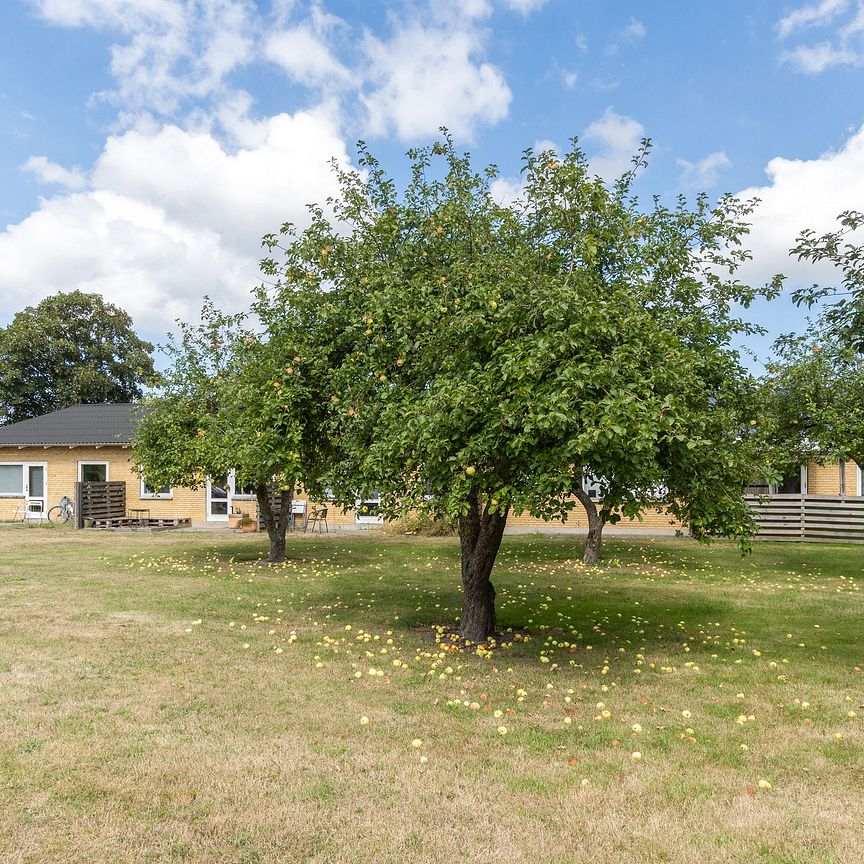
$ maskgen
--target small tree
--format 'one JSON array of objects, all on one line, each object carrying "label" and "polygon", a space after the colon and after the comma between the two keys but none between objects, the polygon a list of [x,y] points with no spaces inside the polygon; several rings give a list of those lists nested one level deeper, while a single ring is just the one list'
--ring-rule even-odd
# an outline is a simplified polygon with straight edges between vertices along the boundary
[{"label": "small tree", "polygon": [[775,359],[769,364],[762,383],[763,427],[761,431],[776,475],[813,461],[824,464],[829,461],[852,460],[864,471],[864,357],[847,343],[822,332],[804,337],[785,336],[775,343]]},{"label": "small tree", "polygon": [[786,335],[775,341],[773,358],[762,381],[762,398],[765,419],[762,434],[776,474],[813,461],[853,460],[860,468],[864,468],[864,243],[856,243],[864,230],[864,214],[849,210],[838,217],[839,229],[819,236],[811,230],[802,231],[789,253],[800,260],[833,264],[838,274],[837,281],[824,286],[814,285],[792,292],[795,303],[820,308],[816,320],[808,322],[808,334],[804,336]]},{"label": "small tree", "polygon": [[28,307],[18,313],[6,328],[0,328],[0,424],[16,422],[80,403],[117,403],[137,401],[142,395],[144,386],[153,383],[155,375],[151,354],[154,347],[134,334],[131,317],[121,309],[104,301],[100,295],[74,291],[50,296],[34,307]]},{"label": "small tree", "polygon": [[[163,393],[145,402],[133,441],[133,456],[152,485],[200,486],[208,477],[224,476],[231,471],[254,487],[258,507],[270,541],[269,562],[284,561],[286,531],[296,484],[309,478],[320,436],[311,429],[320,413],[321,399],[313,396],[311,364],[283,334],[258,334],[247,328],[243,316],[226,316],[207,303],[198,326],[181,324],[180,339],[167,347],[173,363],[165,376]],[[279,501],[278,513],[270,504],[275,499]]]},{"label": "small tree", "polygon": [[[748,430],[755,389],[729,342],[748,327],[729,313],[733,303],[748,303],[758,292],[737,283],[732,275],[747,253],[738,248],[750,207],[726,196],[712,209],[703,195],[691,211],[682,199],[671,211],[658,202],[645,214],[631,192],[635,169],[610,188],[594,177],[577,146],[564,156],[525,151],[523,200],[512,206],[498,205],[489,193],[494,168],[478,175],[448,140],[410,153],[413,178],[402,196],[365,148],[360,161],[368,176],[340,171],[341,195],[333,202],[334,223],[314,208],[311,227],[298,236],[289,224],[265,241],[285,257],[264,261],[265,272],[278,278],[271,313],[302,316],[308,336],[328,358],[334,391],[331,402],[343,456],[332,467],[332,484],[343,504],[350,504],[359,490],[379,489],[384,513],[394,517],[412,509],[458,518],[464,590],[460,632],[471,641],[486,639],[495,630],[495,592],[490,577],[509,513],[525,512],[547,519],[563,519],[581,502],[591,526],[584,560],[597,560],[603,524],[657,505],[658,498],[701,539],[715,534],[747,538],[754,527],[741,491],[757,458]],[[603,497],[599,508],[582,489],[587,474],[599,479]]]}]

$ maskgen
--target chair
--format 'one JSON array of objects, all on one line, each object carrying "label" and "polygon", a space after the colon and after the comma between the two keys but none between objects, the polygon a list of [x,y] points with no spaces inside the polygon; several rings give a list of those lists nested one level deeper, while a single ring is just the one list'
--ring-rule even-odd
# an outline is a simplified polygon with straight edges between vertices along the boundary
[{"label": "chair", "polygon": [[40,500],[30,500],[28,501],[19,503],[13,516],[13,522],[19,521],[23,523],[37,518],[41,522],[45,517],[44,503]]},{"label": "chair", "polygon": [[[320,533],[324,533],[324,529],[329,535],[329,526],[327,522],[327,507],[313,508],[309,514],[304,527],[304,534],[311,525],[310,533],[314,533],[316,524]],[[324,527],[322,531],[322,524]]]}]

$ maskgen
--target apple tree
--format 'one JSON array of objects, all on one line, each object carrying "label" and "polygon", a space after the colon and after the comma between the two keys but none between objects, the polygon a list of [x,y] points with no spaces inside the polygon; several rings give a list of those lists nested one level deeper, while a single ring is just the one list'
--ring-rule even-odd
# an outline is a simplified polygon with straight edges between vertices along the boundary
[{"label": "apple tree", "polygon": [[[521,197],[504,205],[493,196],[494,167],[478,173],[445,135],[444,141],[410,152],[411,180],[402,192],[361,144],[361,173],[337,170],[342,192],[323,209],[313,207],[311,226],[299,233],[289,224],[264,240],[272,252],[262,268],[276,283],[269,293],[269,316],[297,319],[330,368],[332,431],[339,442],[328,480],[338,500],[350,506],[360,490],[378,489],[386,517],[416,510],[458,518],[463,599],[459,633],[472,642],[490,637],[496,625],[492,569],[510,513],[565,520],[575,507],[584,506],[590,525],[584,560],[597,560],[603,525],[660,505],[701,539],[717,535],[748,538],[754,527],[742,493],[759,456],[747,431],[755,408],[755,385],[731,345],[749,327],[730,311],[760,293],[737,282],[734,273],[747,254],[741,245],[750,206],[727,196],[712,206],[703,195],[691,209],[682,198],[669,208],[657,200],[644,209],[631,189],[645,154],[611,187],[595,176],[575,142],[567,154],[525,152]],[[582,489],[588,475],[600,483],[601,501],[595,502]]]},{"label": "apple tree", "polygon": [[144,401],[133,441],[133,457],[150,484],[198,487],[209,477],[226,476],[232,469],[244,484],[254,488],[259,512],[269,535],[271,563],[284,560],[286,532],[295,486],[314,476],[318,450],[324,440],[318,428],[322,399],[315,389],[316,373],[308,356],[298,353],[299,343],[284,330],[277,333],[252,331],[243,315],[228,316],[207,302],[198,325],[180,324],[180,336],[166,347],[171,361],[160,393]]},{"label": "apple tree", "polygon": [[784,336],[775,343],[775,354],[762,381],[763,422],[761,432],[775,473],[782,473],[813,461],[821,463],[850,460],[864,470],[864,356],[845,340],[818,329],[807,337]]}]

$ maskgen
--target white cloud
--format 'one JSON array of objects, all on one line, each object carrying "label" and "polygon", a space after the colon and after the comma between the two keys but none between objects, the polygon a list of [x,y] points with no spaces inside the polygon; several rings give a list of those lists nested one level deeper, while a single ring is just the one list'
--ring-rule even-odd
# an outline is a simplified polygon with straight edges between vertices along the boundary
[{"label": "white cloud", "polygon": [[491,4],[486,0],[442,0],[437,5],[445,7],[449,4],[457,15],[461,15],[469,19],[478,19],[488,17],[492,12]]},{"label": "white cloud", "polygon": [[512,10],[527,16],[543,7],[549,0],[504,0],[504,5]]},{"label": "white cloud", "polygon": [[512,94],[500,70],[481,59],[484,41],[480,33],[470,26],[424,25],[415,21],[404,25],[398,24],[392,38],[383,41],[368,33],[364,48],[369,63],[368,76],[371,89],[360,97],[367,110],[371,134],[383,135],[393,130],[402,140],[411,141],[435,133],[439,126],[445,125],[459,138],[471,138],[478,123],[493,124],[507,116]]},{"label": "white cloud", "polygon": [[170,219],[162,209],[105,190],[88,193],[79,193],[43,201],[40,208],[17,225],[9,226],[0,237],[0,315],[8,318],[19,309],[56,292],[76,289],[98,293],[129,311],[139,328],[164,333],[177,317],[188,318],[197,312],[203,293],[209,292],[236,309],[255,276],[250,259],[227,251],[214,231],[192,229]]},{"label": "white cloud", "polygon": [[777,25],[778,36],[782,39],[786,39],[794,30],[815,26],[823,26],[831,22],[834,18],[848,7],[849,0],[822,0],[815,4],[804,6],[794,10],[782,18]]},{"label": "white cloud", "polygon": [[622,37],[627,41],[633,42],[640,41],[646,37],[647,33],[647,29],[644,23],[632,17],[629,23],[622,32]]},{"label": "white cloud", "polygon": [[267,58],[278,65],[295,81],[310,86],[332,83],[343,85],[348,84],[352,78],[350,71],[335,58],[321,37],[314,33],[307,26],[300,26],[295,28],[275,33],[267,39],[264,51]]},{"label": "white cloud", "polygon": [[498,204],[507,206],[511,204],[521,196],[524,190],[524,183],[521,178],[505,177],[499,177],[490,184],[490,193],[493,200]]},{"label": "white cloud", "polygon": [[[321,203],[338,190],[328,159],[350,166],[339,99],[361,105],[370,131],[416,140],[447,124],[458,138],[469,138],[479,123],[495,123],[506,116],[512,95],[501,72],[484,58],[489,35],[481,23],[493,12],[489,0],[442,0],[415,8],[409,21],[390,17],[390,32],[353,39],[354,57],[336,56],[337,43],[345,55],[350,40],[340,38],[347,25],[318,6],[275,0],[269,12],[273,35],[268,37],[263,15],[251,0],[29,0],[44,20],[57,26],[95,28],[113,41],[109,63],[115,86],[102,96],[118,108],[118,121],[92,167],[63,167],[44,155],[34,155],[21,167],[43,183],[58,186],[30,215],[0,232],[0,320],[58,290],[94,290],[131,311],[139,328],[161,334],[178,318],[194,318],[205,293],[227,308],[243,307],[258,279],[261,235],[287,221],[308,224],[307,203]],[[232,84],[232,76],[244,63],[275,62],[305,88],[326,85],[330,99],[309,110],[256,118],[252,97]]]},{"label": "white cloud", "polygon": [[99,95],[113,102],[133,118],[143,111],[174,115],[185,100],[210,97],[221,90],[228,75],[252,58],[257,24],[254,5],[248,0],[108,0],[31,0],[43,19],[58,26],[89,27],[121,34],[127,41],[112,45],[110,69],[117,83],[115,89]]},{"label": "white cloud", "polygon": [[634,119],[616,113],[612,108],[608,107],[602,116],[590,124],[583,133],[582,139],[589,147],[589,161],[592,170],[608,181],[616,178],[632,167],[632,160],[638,151],[645,132],[643,125]]},{"label": "white cloud", "polygon": [[[157,332],[164,331],[176,317],[194,318],[205,293],[232,309],[248,304],[250,289],[257,283],[261,236],[289,220],[301,225],[308,223],[307,203],[320,202],[336,191],[336,181],[326,161],[333,155],[343,166],[350,163],[333,109],[325,105],[314,110],[248,122],[255,130],[256,146],[231,151],[209,132],[185,130],[173,125],[132,130],[109,138],[91,174],[89,191],[42,200],[37,211],[0,234],[0,319],[56,290],[94,290],[131,311],[138,326]],[[142,170],[142,166],[158,166],[158,170]]]},{"label": "white cloud", "polygon": [[762,186],[747,188],[736,194],[741,198],[759,197],[762,202],[754,213],[751,234],[746,243],[754,252],[754,258],[741,277],[761,284],[777,272],[789,274],[790,283],[800,285],[819,280],[829,283],[837,274],[827,265],[816,266],[802,264],[789,257],[788,252],[802,229],[810,228],[819,234],[837,229],[836,217],[844,210],[861,210],[864,199],[864,125],[840,149],[823,153],[817,158],[805,160],[776,157],[767,164],[768,183]]},{"label": "white cloud", "polygon": [[78,166],[68,169],[48,159],[44,156],[31,156],[21,168],[35,175],[40,182],[46,184],[56,184],[72,189],[82,189],[86,185],[87,179],[84,171]]},{"label": "white cloud", "polygon": [[694,163],[685,159],[678,159],[676,163],[681,170],[680,179],[681,185],[688,189],[707,190],[715,186],[723,169],[731,166],[731,162],[725,152],[717,151],[709,154],[702,159]]},{"label": "white cloud", "polygon": [[817,44],[808,46],[802,45],[781,54],[781,62],[791,64],[799,70],[806,73],[817,74],[831,67],[841,65],[856,65],[860,59],[856,53],[845,48],[837,48],[827,42],[822,42]]},{"label": "white cloud", "polygon": [[[808,44],[804,43],[785,49],[781,52],[779,61],[807,74],[818,74],[830,68],[843,65],[858,67],[864,66],[864,0],[858,0],[854,14],[825,38]],[[837,23],[837,19],[850,9],[849,0],[822,0],[822,2],[798,8],[780,20],[776,28],[781,40],[787,40],[793,33],[805,28],[823,28]]]}]

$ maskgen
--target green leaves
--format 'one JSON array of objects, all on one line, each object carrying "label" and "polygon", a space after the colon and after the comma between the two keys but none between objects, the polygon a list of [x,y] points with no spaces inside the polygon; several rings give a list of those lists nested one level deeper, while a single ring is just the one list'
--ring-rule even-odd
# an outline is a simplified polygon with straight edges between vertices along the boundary
[{"label": "green leaves", "polygon": [[50,296],[34,307],[29,307],[18,313],[6,328],[0,328],[0,424],[15,422],[80,403],[131,402],[140,399],[144,388],[157,380],[151,356],[153,346],[137,337],[132,328],[132,320],[122,309],[107,303],[98,295],[74,291]]},{"label": "green leaves", "polygon": [[[410,182],[401,194],[363,145],[359,157],[367,177],[340,170],[341,195],[332,202],[333,222],[314,209],[311,228],[297,236],[290,228],[281,264],[266,264],[280,284],[261,294],[260,315],[274,333],[284,326],[301,330],[326,369],[331,390],[329,429],[335,443],[328,481],[341,501],[350,502],[360,487],[380,489],[385,512],[396,515],[414,507],[449,516],[462,512],[470,489],[511,509],[549,518],[565,518],[584,471],[602,479],[604,519],[655,504],[658,486],[668,488],[673,513],[698,520],[699,532],[735,535],[752,529],[740,491],[756,464],[756,452],[739,431],[752,415],[754,385],[730,344],[746,327],[731,315],[733,305],[748,302],[760,292],[738,284],[733,275],[748,253],[740,247],[752,205],[725,196],[712,208],[704,196],[690,209],[683,198],[671,209],[656,200],[647,212],[631,194],[632,171],[610,187],[591,175],[583,153],[575,146],[565,155],[525,153],[522,199],[511,206],[498,205],[488,190],[495,169],[477,172],[447,136],[430,147],[410,151]],[[643,164],[648,143],[635,160]]]}]

